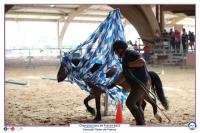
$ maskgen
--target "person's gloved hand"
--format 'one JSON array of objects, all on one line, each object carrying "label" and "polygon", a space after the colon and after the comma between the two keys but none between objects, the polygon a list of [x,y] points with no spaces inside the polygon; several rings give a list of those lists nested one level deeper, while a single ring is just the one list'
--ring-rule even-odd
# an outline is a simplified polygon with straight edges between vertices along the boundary
[{"label": "person's gloved hand", "polygon": [[106,87],[109,89],[112,88],[115,86],[115,83],[112,83]]}]

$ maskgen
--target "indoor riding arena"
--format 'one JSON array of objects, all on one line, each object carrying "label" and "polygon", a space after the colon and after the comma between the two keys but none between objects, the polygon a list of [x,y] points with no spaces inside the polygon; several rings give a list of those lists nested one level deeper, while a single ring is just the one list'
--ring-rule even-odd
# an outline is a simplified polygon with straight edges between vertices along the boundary
[{"label": "indoor riding arena", "polygon": [[[97,121],[93,120],[95,116],[91,115],[86,109],[84,103],[84,99],[90,94],[86,91],[81,89],[79,85],[71,82],[67,79],[62,82],[57,83],[57,75],[64,53],[76,49],[77,46],[85,41],[98,27],[106,18],[110,12],[118,8],[123,16],[122,19],[126,40],[130,49],[134,49],[141,53],[145,60],[149,71],[153,71],[157,73],[161,79],[165,95],[168,101],[169,109],[166,111],[157,98],[158,114],[162,117],[162,122],[155,120],[152,107],[148,102],[144,112],[146,126],[187,126],[189,122],[196,122],[196,104],[195,98],[196,94],[195,77],[196,73],[195,68],[196,64],[195,37],[195,5],[184,5],[184,11],[182,5],[86,5],[5,5],[5,101],[5,116],[4,121],[7,126],[68,126],[69,124],[86,123],[116,123],[117,102],[104,93],[101,97],[101,107],[102,121]],[[130,124],[134,126],[136,121],[124,103],[122,113],[123,124]],[[180,39],[179,48],[173,40],[169,29],[173,29],[173,35],[180,34]],[[95,101],[94,99],[88,103],[96,110]],[[184,35],[183,29],[186,29],[187,38],[186,42],[183,41]],[[86,44],[81,50],[87,50]],[[77,56],[85,53],[79,52]],[[150,50],[145,50],[147,46]],[[186,43],[186,48],[183,44]]]}]

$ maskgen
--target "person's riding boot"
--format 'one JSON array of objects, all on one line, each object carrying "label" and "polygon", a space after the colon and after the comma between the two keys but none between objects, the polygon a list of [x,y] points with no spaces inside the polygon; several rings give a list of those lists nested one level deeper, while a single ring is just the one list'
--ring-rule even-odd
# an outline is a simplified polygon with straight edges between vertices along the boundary
[{"label": "person's riding boot", "polygon": [[137,107],[135,108],[134,108],[130,110],[132,114],[135,118],[136,122],[136,125],[145,125],[145,123],[144,118],[142,113],[141,115],[141,113]]},{"label": "person's riding boot", "polygon": [[143,116],[139,115],[141,116],[135,115],[136,125],[145,125],[145,122]]}]

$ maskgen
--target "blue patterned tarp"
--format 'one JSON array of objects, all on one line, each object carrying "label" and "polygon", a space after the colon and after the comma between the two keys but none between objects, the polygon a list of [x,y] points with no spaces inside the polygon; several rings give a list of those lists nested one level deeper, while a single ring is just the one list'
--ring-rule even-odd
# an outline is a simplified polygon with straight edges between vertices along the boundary
[{"label": "blue patterned tarp", "polygon": [[[118,77],[122,70],[120,62],[117,56],[113,53],[112,48],[112,44],[117,40],[123,40],[125,41],[124,29],[123,25],[121,21],[122,16],[121,15],[119,9],[113,10],[115,11],[110,12],[106,19],[99,26],[96,30],[96,31],[92,33],[86,41],[78,46],[77,47],[77,48],[67,53],[64,53],[63,61],[66,65],[68,70],[69,76],[68,75],[69,81],[77,83],[81,89],[90,92],[90,87],[83,81],[86,81],[96,85],[105,91],[113,100],[122,102],[126,99],[128,94],[122,92],[122,88],[116,87],[109,89],[106,86],[110,84]],[[82,56],[80,62],[77,66],[74,66],[71,61],[75,52],[82,49],[84,46],[86,49],[85,53]],[[106,78],[106,74],[105,73],[112,67],[118,68],[117,69],[117,73],[110,78]],[[95,63],[100,62],[102,65],[98,70],[93,73],[90,72],[90,70]]]}]

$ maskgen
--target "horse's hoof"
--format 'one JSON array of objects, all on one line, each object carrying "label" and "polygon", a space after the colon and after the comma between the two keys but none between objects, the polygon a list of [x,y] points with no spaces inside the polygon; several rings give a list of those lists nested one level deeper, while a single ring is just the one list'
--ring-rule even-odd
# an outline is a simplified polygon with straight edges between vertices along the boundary
[{"label": "horse's hoof", "polygon": [[154,116],[161,124],[162,120],[161,116],[160,116],[157,114],[154,115]]},{"label": "horse's hoof", "polygon": [[97,117],[93,119],[95,120],[93,121],[101,121],[101,118]]}]

